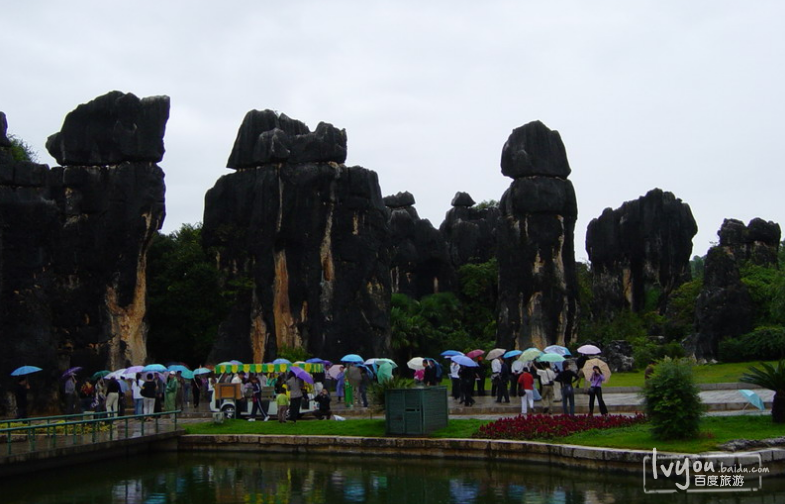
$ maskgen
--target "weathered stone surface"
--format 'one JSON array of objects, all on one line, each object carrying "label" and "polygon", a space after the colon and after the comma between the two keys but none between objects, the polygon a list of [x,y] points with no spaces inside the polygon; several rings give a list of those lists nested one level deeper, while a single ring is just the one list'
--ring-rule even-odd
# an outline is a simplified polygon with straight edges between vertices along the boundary
[{"label": "weathered stone surface", "polygon": [[252,110],[247,113],[240,128],[232,151],[227,164],[228,168],[239,169],[254,168],[273,163],[289,162],[290,164],[332,162],[341,164],[345,162],[347,151],[347,139],[345,130],[340,130],[328,123],[319,123],[315,131],[311,133],[307,126],[301,122],[270,110]]},{"label": "weathered stone surface", "polygon": [[558,132],[551,130],[540,121],[534,121],[513,130],[502,150],[501,165],[503,175],[513,178],[532,176],[541,176],[567,178],[571,172],[565,148]]},{"label": "weathered stone surface", "polygon": [[633,348],[630,342],[623,340],[614,340],[603,346],[603,353],[604,359],[608,364],[612,372],[629,372],[634,370],[635,366],[635,360],[633,356]]},{"label": "weathered stone surface", "polygon": [[514,130],[504,147],[502,158],[502,172],[515,179],[500,201],[500,217],[497,229],[497,255],[499,267],[499,306],[497,330],[497,345],[506,348],[544,347],[553,344],[563,345],[574,338],[577,310],[577,281],[574,254],[574,228],[577,215],[577,205],[572,183],[564,178],[570,173],[564,147],[557,132],[551,131],[540,122],[534,122]]},{"label": "weathered stone surface", "polygon": [[7,131],[8,125],[6,116],[4,112],[0,111],[0,148],[9,147],[11,146],[11,143],[7,136]]},{"label": "weathered stone surface", "polygon": [[484,263],[496,256],[496,227],[498,223],[500,212],[498,207],[494,206],[480,209],[473,207],[474,201],[468,193],[458,192],[452,200],[453,207],[447,213],[445,218],[440,227],[440,231],[446,240],[452,265],[456,269],[467,263]]},{"label": "weathered stone surface", "polygon": [[748,227],[736,219],[726,219],[718,232],[720,243],[709,250],[706,257],[703,288],[696,302],[696,333],[687,338],[683,343],[688,354],[700,360],[710,361],[717,359],[719,343],[722,339],[739,336],[749,332],[753,329],[755,306],[747,288],[741,280],[740,267],[747,262],[762,265],[776,264],[779,244],[779,225],[759,219],[753,219]]},{"label": "weathered stone surface", "polygon": [[772,266],[777,264],[777,258],[781,235],[781,230],[779,224],[758,218],[754,218],[747,227],[741,221],[734,219],[725,219],[718,233],[719,239],[719,246],[726,247],[738,261],[749,261],[753,264],[764,266]]},{"label": "weathered stone surface", "polygon": [[450,261],[448,246],[441,232],[433,227],[428,219],[420,219],[414,206],[415,199],[408,191],[385,197],[384,201],[390,213],[391,247],[391,270],[392,292],[405,294],[416,299],[439,292],[451,291],[455,284],[455,272]]},{"label": "weathered stone surface", "polygon": [[228,280],[243,286],[238,292],[230,316],[222,323],[210,360],[215,361],[238,359],[244,362],[267,362],[283,347],[302,347],[314,355],[337,358],[347,353],[383,355],[390,343],[389,310],[390,283],[389,230],[387,210],[383,203],[376,173],[361,167],[348,167],[325,162],[295,162],[291,155],[278,165],[247,170],[260,161],[246,154],[260,134],[277,128],[291,138],[308,134],[301,122],[274,113],[253,111],[246,116],[230,159],[230,166],[246,168],[220,178],[206,196],[203,232],[204,245],[217,251],[216,261]]},{"label": "weathered stone surface", "polygon": [[169,97],[165,96],[148,97],[141,99],[130,93],[125,94],[119,91],[113,91],[84,104],[80,105],[66,116],[61,131],[50,136],[45,145],[50,154],[63,166],[94,166],[115,165],[125,162],[160,162],[165,151],[163,139],[169,114]]},{"label": "weathered stone surface", "polygon": [[[0,355],[0,386],[9,391],[8,373],[22,363],[42,367],[46,372],[38,374],[33,412],[55,411],[58,406],[54,393],[60,385],[59,375],[68,367],[81,366],[90,369],[118,368],[143,362],[146,357],[145,290],[147,248],[164,218],[164,175],[155,163],[122,163],[116,166],[50,167],[28,162],[0,162],[0,334],[4,350]],[[1,408],[8,412],[9,403],[4,395]]]},{"label": "weathered stone surface", "polygon": [[610,313],[623,309],[642,310],[647,301],[647,292],[658,292],[657,307],[664,312],[670,294],[683,283],[691,279],[689,263],[692,251],[692,238],[697,232],[697,227],[689,206],[669,192],[654,189],[639,199],[627,202],[615,210],[605,209],[600,217],[594,219],[589,223],[586,236],[586,247],[592,266],[594,298],[595,304],[592,308],[596,314]]}]

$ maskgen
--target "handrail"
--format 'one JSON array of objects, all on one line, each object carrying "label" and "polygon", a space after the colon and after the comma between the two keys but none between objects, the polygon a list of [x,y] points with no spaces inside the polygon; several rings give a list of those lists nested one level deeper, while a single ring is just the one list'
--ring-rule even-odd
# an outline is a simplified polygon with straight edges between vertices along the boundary
[{"label": "handrail", "polygon": [[[160,428],[159,421],[162,416],[172,415],[174,428],[177,429],[177,416],[183,410],[174,410],[158,413],[121,416],[106,416],[85,420],[48,422],[29,425],[0,428],[0,436],[5,437],[7,446],[7,455],[11,455],[13,444],[12,435],[16,433],[26,433],[30,452],[36,451],[36,435],[44,435],[50,437],[50,448],[54,449],[57,445],[58,429],[63,429],[62,435],[67,439],[69,427],[73,427],[71,434],[72,438],[72,446],[77,445],[77,436],[84,438],[85,434],[92,433],[91,442],[96,443],[99,430],[96,424],[109,424],[109,441],[114,440],[115,423],[122,421],[125,425],[125,438],[129,439],[129,420],[142,419],[140,426],[140,435],[145,436],[145,426],[144,419],[153,418],[155,422],[155,434],[159,432]],[[58,419],[90,415],[86,413],[73,415],[64,415],[49,417],[40,417],[33,419],[19,419],[15,422],[23,422]],[[104,416],[107,412],[93,412],[92,417],[99,414]],[[84,426],[81,433],[77,432],[79,426]]]},{"label": "handrail", "polygon": [[0,419],[0,425],[3,424],[19,423],[43,421],[48,422],[61,419],[100,415],[105,415],[107,412],[97,411],[86,411],[82,413],[40,417],[32,417],[8,419]]}]

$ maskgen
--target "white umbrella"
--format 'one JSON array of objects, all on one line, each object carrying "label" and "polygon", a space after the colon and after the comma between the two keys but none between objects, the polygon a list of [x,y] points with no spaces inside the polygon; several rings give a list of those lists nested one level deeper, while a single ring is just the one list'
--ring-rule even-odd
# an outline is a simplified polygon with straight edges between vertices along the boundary
[{"label": "white umbrella", "polygon": [[407,362],[407,366],[409,369],[416,370],[424,369],[424,359],[421,357],[415,357],[413,358]]},{"label": "white umbrella", "polygon": [[490,351],[489,351],[487,355],[486,356],[486,360],[492,360],[497,358],[503,355],[506,353],[506,349],[500,348],[496,348]]},{"label": "white umbrella", "polygon": [[606,362],[596,358],[587,360],[582,369],[587,381],[589,380],[593,373],[593,367],[596,366],[598,367],[605,378],[603,384],[607,384],[609,380],[612,373]]},{"label": "white umbrella", "polygon": [[586,355],[594,355],[602,353],[601,349],[596,346],[588,344],[582,346],[577,349],[577,352]]}]

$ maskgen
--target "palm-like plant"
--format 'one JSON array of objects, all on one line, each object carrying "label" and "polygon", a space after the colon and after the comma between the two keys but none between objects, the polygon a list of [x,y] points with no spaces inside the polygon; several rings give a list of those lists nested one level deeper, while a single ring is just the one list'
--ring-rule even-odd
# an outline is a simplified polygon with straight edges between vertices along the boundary
[{"label": "palm-like plant", "polygon": [[774,423],[785,423],[785,359],[779,361],[776,368],[770,364],[761,362],[762,370],[755,367],[749,368],[747,373],[744,373],[740,379],[741,382],[757,385],[766,389],[774,391],[772,410],[772,419]]}]

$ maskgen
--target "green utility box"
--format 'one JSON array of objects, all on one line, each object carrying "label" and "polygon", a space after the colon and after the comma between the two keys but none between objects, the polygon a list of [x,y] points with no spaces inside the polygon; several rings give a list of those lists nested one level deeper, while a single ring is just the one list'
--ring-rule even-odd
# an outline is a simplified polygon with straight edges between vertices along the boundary
[{"label": "green utility box", "polygon": [[422,435],[447,426],[448,422],[448,400],[447,388],[442,386],[432,387],[387,390],[385,394],[386,406],[385,404],[386,435]]}]

